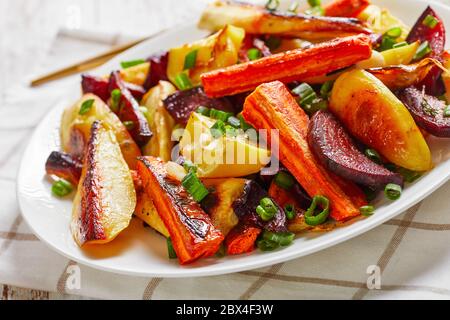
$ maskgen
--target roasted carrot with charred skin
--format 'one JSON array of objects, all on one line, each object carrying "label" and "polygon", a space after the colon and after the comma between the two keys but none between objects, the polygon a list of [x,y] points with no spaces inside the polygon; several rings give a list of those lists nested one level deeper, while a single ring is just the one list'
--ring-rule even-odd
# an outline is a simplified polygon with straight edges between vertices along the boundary
[{"label": "roasted carrot with charred skin", "polygon": [[257,237],[261,233],[262,229],[246,224],[240,224],[233,228],[227,236],[225,240],[225,245],[228,255],[236,255],[241,254],[248,253],[254,250]]},{"label": "roasted carrot with charred skin", "polygon": [[138,163],[138,171],[141,178],[144,190],[152,199],[156,208],[170,235],[175,250],[181,264],[185,264],[190,263],[202,257],[207,257],[213,255],[218,249],[224,238],[221,232],[213,226],[210,218],[203,210],[200,206],[187,192],[183,187],[180,182],[168,176],[165,163],[158,159],[153,157],[140,157]]},{"label": "roasted carrot with charred skin", "polygon": [[269,130],[276,129],[280,130],[279,141],[272,141],[268,134],[269,143],[279,143],[279,159],[297,180],[311,197],[318,195],[326,196],[330,201],[331,209],[331,217],[338,221],[345,221],[360,214],[358,207],[333,179],[330,175],[316,160],[307,143],[307,131],[309,119],[305,112],[299,107],[296,101],[284,84],[278,81],[261,85],[246,99],[242,113],[245,120],[256,128]]},{"label": "roasted carrot with charred skin", "polygon": [[248,91],[254,89],[260,84],[276,80],[286,83],[297,81],[316,76],[324,75],[330,72],[347,67],[371,56],[371,41],[369,37],[365,35],[359,35],[334,40],[322,43],[307,49],[297,49],[277,54],[257,60],[248,62],[209,72],[202,75],[201,78],[206,94],[211,97],[220,97]]},{"label": "roasted carrot with charred skin", "polygon": [[341,17],[356,17],[370,5],[370,0],[335,0],[328,4],[323,7],[326,16]]}]

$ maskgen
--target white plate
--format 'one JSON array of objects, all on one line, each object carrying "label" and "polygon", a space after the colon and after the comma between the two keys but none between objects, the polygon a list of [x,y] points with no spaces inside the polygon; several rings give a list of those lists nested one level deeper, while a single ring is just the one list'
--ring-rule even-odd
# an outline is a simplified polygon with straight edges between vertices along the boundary
[{"label": "white plate", "polygon": [[[81,250],[73,241],[69,228],[72,203],[71,199],[61,200],[52,196],[50,190],[52,184],[45,178],[44,165],[47,157],[51,151],[58,150],[59,140],[58,129],[59,121],[63,108],[74,102],[79,96],[79,83],[77,82],[64,98],[46,117],[36,129],[24,154],[20,168],[17,190],[21,210],[24,218],[37,236],[50,247],[65,256],[82,264],[107,271],[138,276],[177,277],[190,277],[223,274],[267,266],[304,256],[332,246],[354,237],[375,227],[403,212],[441,186],[450,177],[450,141],[443,139],[429,140],[436,166],[433,170],[416,182],[405,189],[400,200],[393,202],[380,201],[375,215],[352,224],[323,234],[313,234],[297,238],[292,246],[270,253],[261,253],[257,251],[251,254],[217,259],[213,258],[202,260],[190,266],[180,266],[176,261],[168,259],[165,239],[150,229],[143,227],[142,222],[134,219],[129,227],[112,243],[88,250]],[[97,74],[104,74],[118,68],[120,61],[144,57],[152,53],[201,38],[207,34],[196,29],[193,24],[164,34],[129,50],[96,71]],[[411,26],[430,1],[408,0],[410,1],[373,1],[387,8]],[[437,3],[432,4],[444,21],[450,21],[450,7]],[[445,26],[450,30],[450,25]]]}]

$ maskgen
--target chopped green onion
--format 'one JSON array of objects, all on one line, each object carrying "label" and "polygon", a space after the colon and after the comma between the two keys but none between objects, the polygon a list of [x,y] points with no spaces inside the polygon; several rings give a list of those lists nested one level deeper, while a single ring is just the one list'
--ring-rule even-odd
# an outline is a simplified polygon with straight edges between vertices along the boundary
[{"label": "chopped green onion", "polygon": [[263,232],[257,242],[257,247],[262,251],[272,251],[282,246],[287,246],[291,244],[295,238],[295,234],[288,232],[281,232],[277,233],[268,231],[263,231]]},{"label": "chopped green onion", "polygon": [[287,190],[291,189],[294,185],[295,184],[295,180],[292,176],[292,175],[284,171],[281,171],[277,173],[274,179],[275,184],[284,189]]},{"label": "chopped green onion", "polygon": [[265,197],[260,200],[260,204],[267,212],[271,214],[275,214],[278,210],[276,206],[270,198],[266,197]]},{"label": "chopped green onion", "polygon": [[225,245],[222,243],[219,247],[219,248],[215,255],[218,258],[222,258],[226,256],[226,254],[227,254]]},{"label": "chopped green onion", "polygon": [[54,195],[59,197],[63,197],[69,194],[73,191],[73,187],[71,183],[64,179],[60,179],[60,180],[54,182],[52,186],[51,190]]},{"label": "chopped green onion", "polygon": [[436,27],[439,22],[439,20],[432,15],[427,15],[423,21],[422,23],[426,26],[432,29],[432,28]]},{"label": "chopped green onion", "polygon": [[257,241],[257,246],[260,250],[264,252],[271,251],[278,249],[280,246],[276,243],[271,241],[267,241],[267,240],[262,239]]},{"label": "chopped green onion", "polygon": [[214,119],[220,120],[224,122],[227,122],[228,118],[232,116],[233,116],[233,114],[228,112],[226,112],[219,110],[215,109],[211,109],[210,112],[210,117]]},{"label": "chopped green onion", "polygon": [[187,172],[191,172],[191,171],[195,173],[197,172],[197,166],[193,164],[190,160],[185,160],[183,164],[183,166],[186,171]]},{"label": "chopped green onion", "polygon": [[299,5],[298,1],[293,1],[290,5],[288,11],[289,12],[294,13],[292,14],[296,14],[298,9]]},{"label": "chopped green onion", "polygon": [[210,109],[206,107],[202,106],[201,106],[197,108],[196,113],[198,113],[202,115],[207,116],[209,117],[210,115]]},{"label": "chopped green onion", "polygon": [[276,11],[280,4],[280,1],[278,0],[268,0],[265,6],[266,9],[270,11]]},{"label": "chopped green onion", "polygon": [[409,44],[405,41],[397,43],[396,42],[393,46],[393,48],[397,48],[406,46]]},{"label": "chopped green onion", "polygon": [[289,221],[290,220],[294,219],[296,214],[295,213],[295,207],[293,205],[289,204],[288,204],[284,207],[284,211],[286,215],[286,217]]},{"label": "chopped green onion", "polygon": [[390,183],[386,185],[384,192],[386,197],[390,200],[396,200],[400,198],[402,191],[402,187],[396,184]]},{"label": "chopped green onion", "polygon": [[398,167],[397,171],[402,175],[406,183],[411,183],[415,181],[422,176],[422,173],[420,172],[410,170],[402,167]]},{"label": "chopped green onion", "polygon": [[138,60],[125,61],[121,62],[121,65],[123,69],[129,68],[131,67],[145,63],[146,61],[142,59],[136,59]]},{"label": "chopped green onion", "polygon": [[183,178],[182,183],[182,185],[193,198],[196,202],[200,202],[209,194],[208,190],[198,178],[195,172],[191,171]]},{"label": "chopped green onion", "polygon": [[186,70],[194,68],[196,63],[197,58],[198,50],[194,50],[190,52],[185,56],[184,65],[184,70]]},{"label": "chopped green onion", "polygon": [[177,257],[177,255],[173,246],[172,240],[169,236],[166,240],[167,242],[167,246],[169,259],[176,259]]},{"label": "chopped green onion", "polygon": [[111,93],[111,107],[112,111],[117,112],[119,111],[119,106],[122,94],[120,89],[114,89]]},{"label": "chopped green onion", "polygon": [[89,112],[93,105],[95,101],[94,99],[90,99],[83,102],[79,111],[79,114],[82,115],[87,114],[85,113]]},{"label": "chopped green onion", "polygon": [[381,157],[377,151],[373,149],[366,149],[364,153],[365,153],[366,156],[374,162],[378,164],[381,164],[382,162]]},{"label": "chopped green onion", "polygon": [[320,90],[320,94],[324,99],[328,98],[331,93],[332,87],[333,89],[334,81],[331,80],[326,82],[321,86]]},{"label": "chopped green onion", "polygon": [[374,206],[370,205],[368,205],[360,207],[360,211],[363,216],[369,216],[373,214],[375,209],[374,210]]},{"label": "chopped green onion", "polygon": [[133,121],[124,121],[123,123],[125,127],[129,130],[133,130],[133,129],[135,125]]},{"label": "chopped green onion", "polygon": [[238,132],[236,128],[230,125],[226,124],[225,127],[225,132],[226,136],[232,137],[236,137],[238,134]]},{"label": "chopped green onion", "polygon": [[211,135],[216,139],[223,136],[226,132],[225,123],[221,120],[217,120],[215,124],[210,128]]},{"label": "chopped green onion", "polygon": [[181,73],[179,73],[175,78],[175,83],[179,90],[186,90],[192,88],[192,84],[187,74],[183,72]]},{"label": "chopped green onion", "polygon": [[[313,198],[311,206],[308,209],[305,214],[305,220],[306,224],[313,226],[315,226],[319,225],[323,223],[327,220],[329,213],[330,210],[329,205],[329,201],[326,197],[319,195]],[[322,208],[322,211],[316,215],[316,209],[319,204]]]},{"label": "chopped green onion", "polygon": [[252,48],[247,51],[247,56],[251,62],[252,61],[262,58],[262,54],[260,50],[256,48]]},{"label": "chopped green onion", "polygon": [[450,117],[450,105],[448,105],[444,110],[444,117]]},{"label": "chopped green onion", "polygon": [[384,36],[383,35],[382,40],[379,50],[382,51],[389,50],[393,48],[393,47],[396,43],[395,39],[389,38],[391,37]]},{"label": "chopped green onion", "polygon": [[269,221],[273,219],[274,215],[269,213],[260,205],[259,204],[256,208],[256,212],[260,218],[264,221]]},{"label": "chopped green onion", "polygon": [[312,7],[319,6],[321,5],[321,0],[308,0],[308,4]]},{"label": "chopped green onion", "polygon": [[235,128],[240,128],[241,126],[241,121],[237,118],[233,116],[230,116],[227,121],[229,125],[230,125]]},{"label": "chopped green onion", "polygon": [[313,16],[323,16],[325,15],[325,11],[324,10],[321,6],[315,6],[311,8],[306,10],[305,13],[305,14]]},{"label": "chopped green onion", "polygon": [[385,36],[395,39],[401,36],[402,33],[402,29],[399,27],[394,27],[385,32]]},{"label": "chopped green onion", "polygon": [[272,36],[269,36],[265,42],[265,43],[270,50],[273,51],[279,48],[281,44],[282,41],[280,37],[275,36],[271,35]]},{"label": "chopped green onion", "polygon": [[253,126],[252,126],[246,122],[241,113],[240,115],[239,113],[238,118],[240,120],[241,124],[241,128],[245,131],[250,130],[248,129],[253,129]]},{"label": "chopped green onion", "polygon": [[413,59],[414,60],[419,60],[423,58],[431,52],[432,50],[428,42],[429,41],[425,41],[421,43],[417,50]]},{"label": "chopped green onion", "polygon": [[292,90],[293,93],[299,96],[299,102],[301,106],[313,103],[314,100],[317,99],[317,95],[313,89],[310,85],[306,83],[303,83],[298,86]]}]

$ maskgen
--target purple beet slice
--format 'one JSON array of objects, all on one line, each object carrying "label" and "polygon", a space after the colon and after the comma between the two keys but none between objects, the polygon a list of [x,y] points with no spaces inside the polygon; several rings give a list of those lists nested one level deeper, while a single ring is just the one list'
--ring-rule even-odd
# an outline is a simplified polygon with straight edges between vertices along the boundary
[{"label": "purple beet slice", "polygon": [[83,93],[85,94],[87,93],[91,93],[97,96],[103,100],[106,103],[110,96],[109,88],[109,84],[108,80],[103,78],[91,75],[83,74],[81,84]]},{"label": "purple beet slice", "polygon": [[182,91],[178,91],[168,97],[164,101],[164,105],[167,110],[175,120],[177,123],[186,124],[191,114],[201,106],[234,113],[234,109],[233,106],[228,99],[224,98],[214,99],[216,98],[209,98],[205,93],[202,87],[197,87]]},{"label": "purple beet slice", "polygon": [[311,119],[308,130],[308,143],[312,149],[314,154],[325,167],[336,174],[346,179],[365,186],[378,190],[382,188],[389,183],[394,183],[399,185],[403,185],[403,179],[401,175],[392,172],[372,161],[368,158],[357,148],[355,143],[345,129],[335,117],[328,111],[322,110],[315,113]]},{"label": "purple beet slice", "polygon": [[422,128],[431,134],[438,137],[450,137],[450,117],[444,117],[444,110],[447,106],[444,102],[435,97],[428,95],[414,87],[410,87],[403,90],[398,94],[401,100],[409,110],[417,124]]},{"label": "purple beet slice", "polygon": [[147,60],[150,64],[150,71],[144,84],[144,88],[147,90],[157,85],[161,81],[168,81],[167,71],[168,61],[168,51],[164,52],[161,52],[157,54],[150,56]]}]

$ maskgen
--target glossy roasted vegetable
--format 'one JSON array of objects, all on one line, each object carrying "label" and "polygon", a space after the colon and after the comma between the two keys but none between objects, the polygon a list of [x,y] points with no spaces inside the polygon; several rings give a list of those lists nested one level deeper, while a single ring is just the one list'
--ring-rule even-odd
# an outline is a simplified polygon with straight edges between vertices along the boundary
[{"label": "glossy roasted vegetable", "polygon": [[308,146],[307,139],[307,134],[309,119],[305,112],[299,107],[296,101],[287,88],[279,80],[259,86],[246,100],[243,112],[244,119],[256,128],[269,130],[276,129],[280,130],[279,149],[279,159],[303,187],[311,197],[322,195],[329,199],[331,206],[331,216],[338,221],[346,220],[359,215],[359,209],[344,191],[335,182],[327,172],[317,161]]},{"label": "glossy roasted vegetable", "polygon": [[143,85],[146,90],[148,90],[153,87],[157,85],[161,81],[168,81],[167,72],[168,60],[169,52],[161,52],[150,56],[147,60],[150,64],[150,70],[145,81]]},{"label": "glossy roasted vegetable", "polygon": [[[85,149],[90,136],[91,127],[94,121],[101,120],[103,126],[113,131],[120,146],[123,155],[130,169],[134,169],[136,164],[136,158],[141,155],[140,150],[123,124],[119,119],[100,98],[92,94],[85,94],[79,101],[72,106],[65,109],[61,120],[60,129],[62,150],[67,153],[76,158],[83,158]],[[88,100],[95,100],[91,108],[85,114],[80,114],[81,105]]]},{"label": "glossy roasted vegetable", "polygon": [[141,104],[148,110],[145,114],[151,130],[153,134],[149,142],[144,146],[143,151],[144,155],[149,155],[161,158],[163,161],[167,161],[171,160],[171,154],[174,143],[171,137],[175,124],[174,120],[164,107],[163,100],[176,91],[176,89],[170,82],[164,81],[160,81],[158,85],[149,90],[143,99]]},{"label": "glossy roasted vegetable", "polygon": [[364,185],[376,190],[382,189],[389,183],[393,183],[403,186],[403,180],[401,176],[390,171],[366,157],[363,153],[359,151],[354,142],[344,128],[330,112],[322,110],[314,114],[309,125],[308,136],[309,145],[316,156],[326,168],[344,178],[359,184]]},{"label": "glossy roasted vegetable", "polygon": [[197,202],[188,194],[179,181],[168,175],[165,163],[153,157],[140,157],[138,164],[138,171],[141,177],[144,189],[152,199],[155,206],[170,235],[176,253],[181,264],[191,263],[199,258],[211,256],[218,250],[220,245],[224,238],[221,232],[213,226],[210,218],[203,210]]},{"label": "glossy roasted vegetable", "polygon": [[426,171],[432,168],[431,156],[430,151],[419,129],[407,109],[383,83],[370,73],[362,70],[354,70],[341,75],[334,84],[331,96],[329,108],[342,122],[350,133],[359,140],[368,146],[375,149],[391,162],[405,168],[415,171]]},{"label": "glossy roasted vegetable", "polygon": [[45,165],[46,173],[49,175],[54,175],[58,177],[62,178],[68,181],[74,185],[78,184],[81,175],[82,167],[82,162],[68,154],[56,151],[53,151],[49,156],[47,160]]},{"label": "glossy roasted vegetable", "polygon": [[210,72],[202,75],[202,81],[206,94],[211,97],[218,97],[235,94],[251,90],[263,83],[278,80],[287,83],[294,81],[299,81],[316,76],[326,75],[327,73],[347,67],[353,64],[371,57],[371,42],[369,37],[365,35],[359,35],[350,37],[342,38],[319,44],[307,49],[299,49],[277,54],[257,60],[232,66],[222,69]]},{"label": "glossy roasted vegetable", "polygon": [[443,55],[443,66],[448,70],[445,72],[443,72],[442,77],[446,91],[445,95],[447,102],[450,102],[450,52],[446,51]]},{"label": "glossy roasted vegetable", "polygon": [[345,17],[356,17],[370,5],[370,0],[334,0],[323,7],[326,16]]},{"label": "glossy roasted vegetable", "polygon": [[425,94],[425,92],[412,87],[403,90],[398,94],[401,100],[409,110],[418,126],[435,136],[442,137],[450,137],[450,117],[444,115],[444,113],[448,105],[443,101],[435,97]]},{"label": "glossy roasted vegetable", "polygon": [[[200,85],[200,74],[220,68],[236,64],[238,60],[238,53],[245,35],[245,30],[231,25],[227,25],[221,30],[209,37],[180,47],[171,49],[169,52],[167,72],[168,77],[172,83],[177,83],[176,78],[181,72],[186,72],[193,86]],[[185,65],[186,56],[195,51],[196,53],[196,58],[193,62],[193,66],[186,70]]]},{"label": "glossy roasted vegetable", "polygon": [[255,34],[274,35],[291,37],[295,37],[307,40],[325,40],[363,33],[368,34],[372,33],[359,20],[350,18],[321,17],[298,14],[284,13],[266,10],[264,7],[241,3],[228,1],[216,1],[208,6],[204,12],[199,23],[200,28],[212,31],[216,31],[227,25],[233,25],[244,29],[248,34]]},{"label": "glossy roasted vegetable", "polygon": [[410,44],[396,48],[391,49],[380,52],[384,59],[385,66],[406,65],[410,63],[413,59],[416,52],[420,44],[421,43],[417,41]]},{"label": "glossy roasted vegetable", "polygon": [[95,121],[92,125],[91,134],[87,147],[81,176],[73,206],[71,228],[73,236],[79,247],[88,244],[103,244],[111,241],[123,230],[128,226],[136,205],[136,195],[132,177],[129,169],[123,157],[118,143],[113,132],[102,125],[101,121]]},{"label": "glossy roasted vegetable", "polygon": [[270,151],[260,147],[242,132],[236,131],[237,136],[225,135],[218,137],[212,136],[211,129],[217,120],[193,112],[187,125],[179,145],[180,149],[180,153],[184,158],[193,162],[198,168],[198,176],[204,178],[222,178],[246,176],[258,172],[270,162]]},{"label": "glossy roasted vegetable", "polygon": [[[82,86],[82,90],[84,94],[89,93],[95,94],[99,97],[106,103],[110,99],[109,81],[107,77],[100,77],[84,74],[86,75],[82,75],[82,80],[81,84]],[[124,86],[129,90],[131,94],[135,99],[140,100],[145,92],[144,88],[142,86],[127,82],[124,81]]]},{"label": "glossy roasted vegetable", "polygon": [[255,247],[255,243],[259,234],[263,231],[257,227],[245,224],[239,224],[229,233],[225,240],[225,245],[228,255],[237,255],[252,252]]},{"label": "glossy roasted vegetable", "polygon": [[138,65],[126,68],[120,70],[120,75],[122,79],[126,82],[139,86],[143,86],[148,76],[150,68],[150,64],[149,62],[145,62],[145,63],[138,64]]}]

